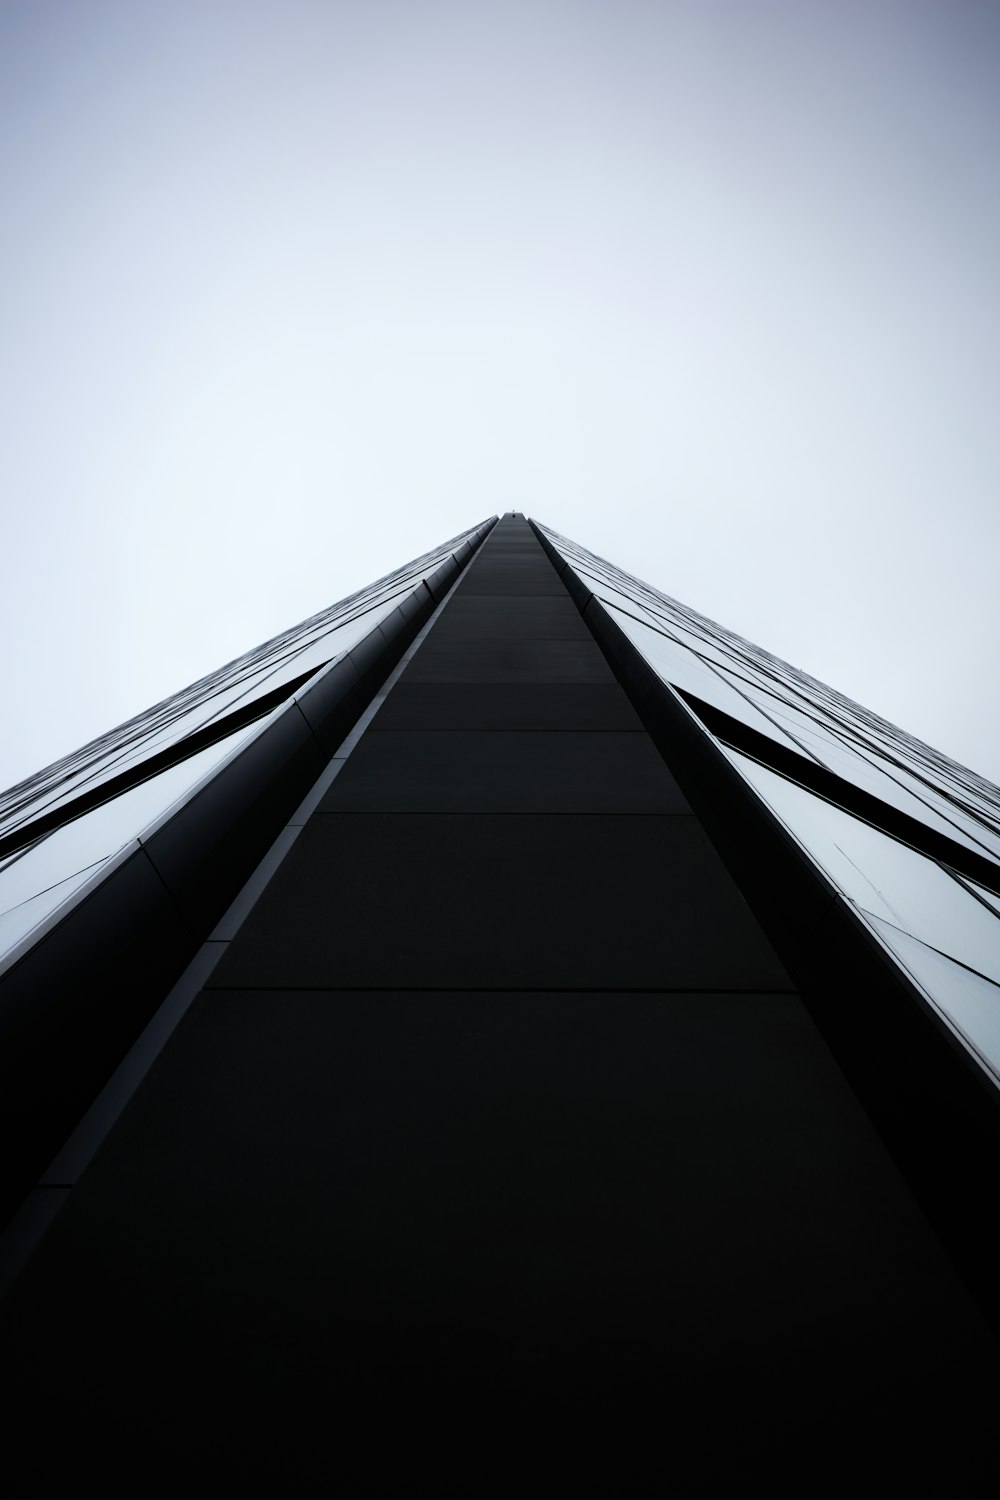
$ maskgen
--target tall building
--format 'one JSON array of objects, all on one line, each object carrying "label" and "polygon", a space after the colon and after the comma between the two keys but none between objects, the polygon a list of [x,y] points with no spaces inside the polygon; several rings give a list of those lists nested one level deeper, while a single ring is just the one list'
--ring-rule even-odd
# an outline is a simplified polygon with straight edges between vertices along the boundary
[{"label": "tall building", "polygon": [[12,1447],[41,1474],[325,1480],[349,1493],[709,1493],[756,1477],[774,1490],[816,1493],[850,1483],[968,1494],[993,1481],[1000,1303],[993,1260],[1000,1062],[1000,791],[858,705],[542,526],[512,513],[474,529],[219,671],[9,793],[0,810],[2,1095],[6,1129],[3,1342]]}]

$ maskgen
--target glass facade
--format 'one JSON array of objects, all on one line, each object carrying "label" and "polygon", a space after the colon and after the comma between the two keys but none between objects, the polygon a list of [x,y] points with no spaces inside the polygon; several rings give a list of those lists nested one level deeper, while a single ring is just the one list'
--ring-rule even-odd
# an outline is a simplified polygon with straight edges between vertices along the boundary
[{"label": "glass facade", "polygon": [[190,796],[207,778],[219,772],[264,726],[271,714],[325,667],[344,657],[476,532],[473,527],[344,600],[288,630],[10,789],[0,801],[0,960],[82,887],[165,811]]},{"label": "glass facade", "polygon": [[0,957],[83,884],[148,825],[225,762],[261,726],[255,724],[243,728],[62,825],[8,857],[0,868]]},{"label": "glass facade", "polygon": [[[883,947],[991,1075],[1000,1081],[1000,789],[825,685],[629,575],[542,525],[538,529],[599,601],[656,674],[681,694],[746,783],[790,832]],[[996,879],[971,880],[951,867],[944,839],[953,847],[952,860],[961,870],[968,850],[981,873],[994,868]],[[900,839],[898,812],[911,819],[912,843]],[[816,767],[823,768],[825,795],[816,790]]]}]

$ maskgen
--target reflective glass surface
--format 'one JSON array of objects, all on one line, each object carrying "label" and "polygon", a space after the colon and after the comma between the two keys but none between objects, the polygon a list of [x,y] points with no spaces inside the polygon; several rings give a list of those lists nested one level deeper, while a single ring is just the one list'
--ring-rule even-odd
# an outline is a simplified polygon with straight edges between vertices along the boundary
[{"label": "reflective glass surface", "polygon": [[882,918],[1000,983],[1000,922],[994,913],[935,861],[743,755],[728,750],[729,757],[839,887],[865,912]]},{"label": "reflective glass surface", "polygon": [[214,721],[347,652],[478,529],[472,528],[437,548],[258,647],[14,787],[0,797],[0,835],[25,827],[42,815],[72,805],[74,799],[111,778],[140,767],[143,761]]},{"label": "reflective glass surface", "polygon": [[[766,737],[753,743],[753,755],[767,762],[769,742],[791,750],[799,760],[777,759],[771,768],[723,743],[724,752],[830,879],[980,1057],[997,1066],[1000,1052],[1000,896],[945,867],[953,863],[962,869],[965,850],[996,863],[1000,889],[1000,790],[828,686],[544,527],[539,529],[606,607],[653,669],[665,681],[704,700]],[[834,776],[841,793],[831,802],[808,789],[818,763]],[[879,826],[881,804],[887,825],[898,826],[897,811],[912,819],[912,848]],[[950,841],[955,853],[941,862],[921,849],[941,850],[940,836]],[[803,785],[789,778],[801,762]],[[922,844],[922,827],[939,837]],[[741,744],[737,725],[728,737]]]},{"label": "reflective glass surface", "polygon": [[102,860],[77,872],[0,914],[0,959],[16,943],[73,893],[102,864]]},{"label": "reflective glass surface", "polygon": [[871,917],[872,925],[924,991],[969,1044],[995,1073],[1000,1073],[1000,986],[960,965],[950,958],[879,918]]},{"label": "reflective glass surface", "polygon": [[778,726],[761,713],[708,663],[656,628],[636,619],[616,607],[610,606],[615,620],[648,662],[663,680],[708,702],[789,748],[796,748]]},{"label": "reflective glass surface", "polygon": [[1000,915],[1000,896],[976,883],[968,882],[972,890],[988,905]]},{"label": "reflective glass surface", "polygon": [[[664,631],[693,658],[712,669],[788,737],[804,758],[818,760],[836,775],[891,804],[967,848],[1000,862],[1000,789],[816,679],[621,570],[545,526],[538,527],[599,599],[648,623],[652,629]],[[726,711],[760,729],[745,711],[736,714],[732,698]],[[700,694],[719,707],[726,707],[721,698]],[[675,662],[671,666],[676,681],[683,669]]]},{"label": "reflective glass surface", "polygon": [[251,724],[60,827],[17,854],[0,869],[0,954],[5,952],[70,895],[109,857],[128,843],[222,762],[259,728]]},{"label": "reflective glass surface", "polygon": [[968,837],[955,820],[940,815],[924,800],[917,797],[897,780],[887,767],[875,765],[857,746],[851,747],[830,728],[797,709],[780,705],[769,695],[760,694],[777,720],[801,749],[809,750],[815,760],[847,782],[978,853],[988,852],[981,841]]},{"label": "reflective glass surface", "polygon": [[944,1014],[953,1019],[961,1032],[992,1065],[998,1062],[1000,979],[1000,901],[984,890],[989,905],[933,860],[745,756],[727,748],[729,758],[836,885],[883,938]]},{"label": "reflective glass surface", "polygon": [[[188,711],[182,718],[147,736],[136,750],[123,755],[107,768],[116,775],[207,725],[256,699],[270,694],[287,682],[293,681],[345,655],[398,606],[400,600],[409,590],[409,585],[402,595],[395,594],[355,619],[329,630],[277,658],[269,658],[264,667],[256,669],[248,679],[241,678]],[[91,781],[98,785],[104,776],[98,772],[55,797],[47,806],[52,808],[68,803]]]}]

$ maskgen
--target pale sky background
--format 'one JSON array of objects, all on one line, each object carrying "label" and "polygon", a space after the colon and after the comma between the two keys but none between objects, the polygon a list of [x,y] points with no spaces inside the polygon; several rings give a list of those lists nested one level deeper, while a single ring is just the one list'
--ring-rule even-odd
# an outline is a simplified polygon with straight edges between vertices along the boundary
[{"label": "pale sky background", "polygon": [[1000,4],[970,0],[656,0],[454,0],[163,0],[0,0],[0,460],[3,512],[3,786],[494,511],[521,508],[999,781],[1000,481]]}]

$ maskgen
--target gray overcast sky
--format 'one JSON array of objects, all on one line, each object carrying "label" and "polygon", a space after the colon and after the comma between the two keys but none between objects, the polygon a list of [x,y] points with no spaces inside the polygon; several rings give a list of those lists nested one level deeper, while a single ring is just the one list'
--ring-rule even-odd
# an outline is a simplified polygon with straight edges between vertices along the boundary
[{"label": "gray overcast sky", "polygon": [[996,652],[1000,634],[997,373],[1000,324],[1000,7],[990,0],[690,0],[463,0],[268,0],[2,0],[0,7],[0,459],[4,513],[4,786],[494,510],[522,509],[852,696],[995,780],[1000,780]]}]

